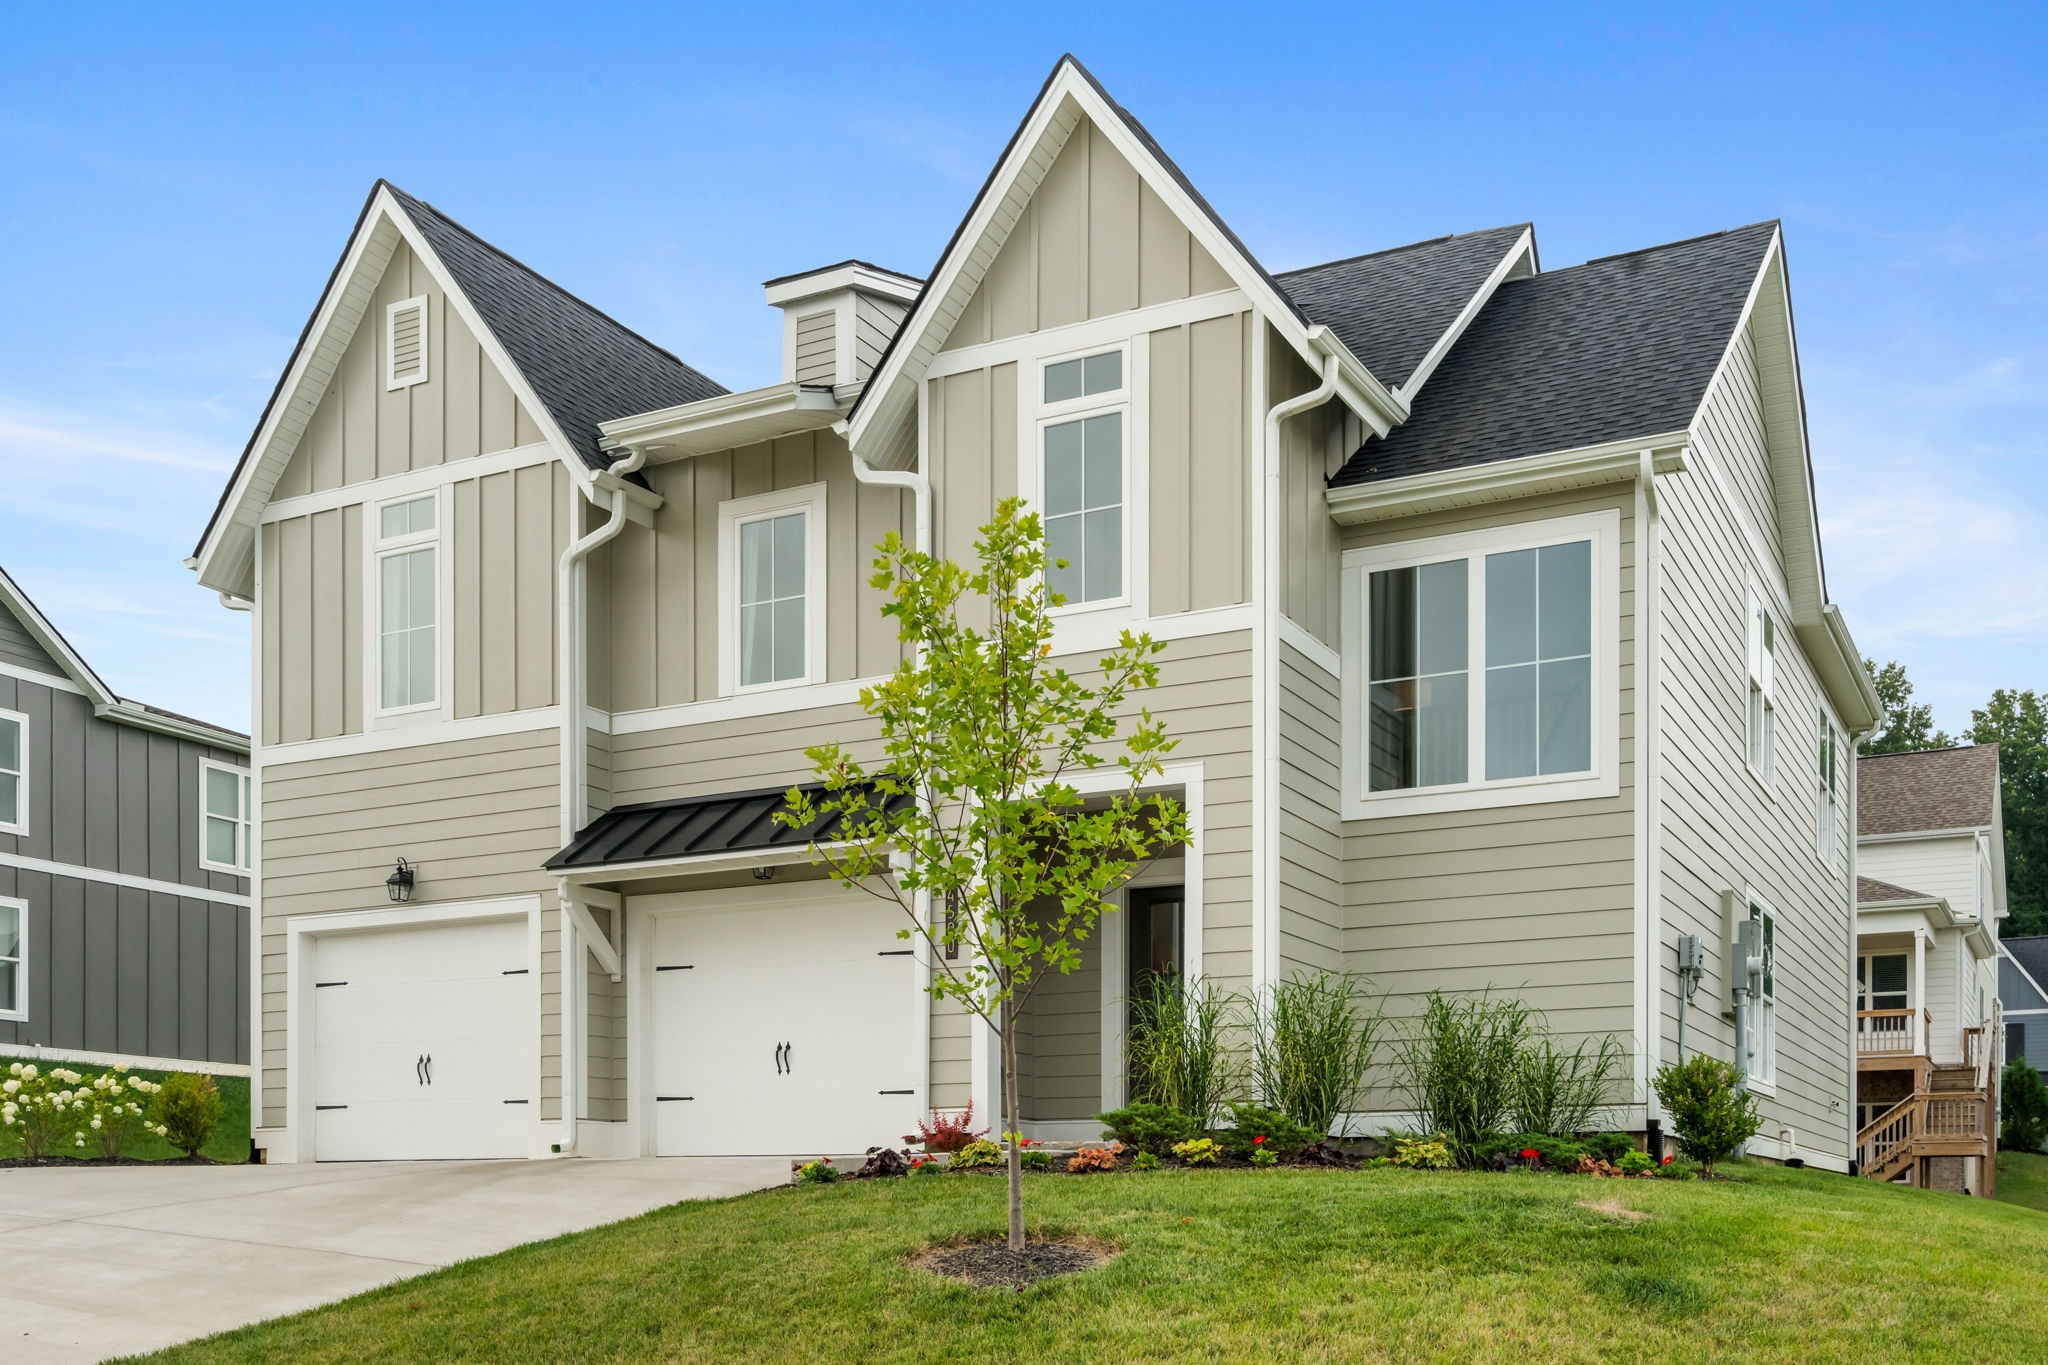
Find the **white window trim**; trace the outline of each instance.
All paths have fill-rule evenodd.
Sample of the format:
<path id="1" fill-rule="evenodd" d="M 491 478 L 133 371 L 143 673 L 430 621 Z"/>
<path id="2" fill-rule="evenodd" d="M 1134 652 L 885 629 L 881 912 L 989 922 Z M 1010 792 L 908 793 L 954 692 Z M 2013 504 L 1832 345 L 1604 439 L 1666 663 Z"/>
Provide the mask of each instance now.
<path id="1" fill-rule="evenodd" d="M 1824 706 L 1819 709 L 1819 741 L 1824 755 L 1831 740 L 1833 745 L 1833 760 L 1828 773 L 1821 773 L 1817 760 L 1815 769 L 1817 812 L 1817 855 L 1824 867 L 1832 871 L 1841 870 L 1842 816 L 1841 788 L 1843 781 L 1842 763 L 1845 738 Z"/>
<path id="2" fill-rule="evenodd" d="M 1776 994 L 1773 986 L 1767 995 L 1755 996 L 1751 1002 L 1752 1024 L 1759 1042 L 1756 1059 L 1759 1068 L 1752 1069 L 1745 1055 L 1743 1069 L 1746 1088 L 1760 1094 L 1774 1097 L 1777 1092 L 1778 1019 L 1776 1013 Z M 1746 918 L 1755 920 L 1760 912 L 1769 919 L 1773 930 L 1770 936 L 1771 950 L 1764 979 L 1775 978 L 1777 964 L 1776 955 L 1780 915 L 1769 902 L 1753 890 L 1745 888 Z M 1738 1047 L 1747 1047 L 1746 1040 L 1738 1040 Z"/>
<path id="3" fill-rule="evenodd" d="M 1342 817 L 1348 820 L 1611 797 L 1619 795 L 1620 512 L 1609 510 L 1348 550 L 1342 560 Z M 1375 793 L 1368 790 L 1365 772 L 1367 681 L 1366 585 L 1372 572 L 1465 557 L 1481 564 L 1487 555 L 1577 540 L 1592 541 L 1592 706 L 1590 744 L 1593 766 L 1590 772 L 1462 783 Z M 1484 685 L 1469 690 L 1472 764 L 1484 761 Z M 1484 675 L 1484 616 L 1475 611 L 1467 617 L 1471 641 L 1468 672 L 1476 677 Z M 1472 590 L 1483 594 L 1483 571 Z"/>
<path id="4" fill-rule="evenodd" d="M 430 368 L 430 347 L 431 307 L 429 295 L 420 295 L 387 304 L 384 320 L 385 385 L 387 392 L 403 389 L 428 381 Z M 401 311 L 418 308 L 420 320 L 420 364 L 416 374 L 403 377 L 397 375 L 395 365 L 394 330 L 395 318 Z"/>
<path id="5" fill-rule="evenodd" d="M 1781 635 L 1772 607 L 1755 582 L 1751 580 L 1747 593 L 1747 612 L 1744 624 L 1745 664 L 1742 700 L 1744 766 L 1770 799 L 1775 800 L 1774 786 L 1777 718 L 1776 675 L 1776 654 Z M 1761 765 L 1754 761 L 1751 751 L 1749 700 L 1752 688 L 1760 691 L 1763 699 L 1763 737 Z M 1770 621 L 1772 648 L 1764 649 L 1762 621 Z"/>
<path id="6" fill-rule="evenodd" d="M 19 727 L 19 771 L 13 775 L 17 778 L 17 819 L 14 823 L 0 822 L 0 834 L 24 836 L 30 832 L 30 798 L 31 738 L 29 717 L 22 713 L 10 710 L 0 709 L 0 720 L 15 722 Z"/>
<path id="7" fill-rule="evenodd" d="M 363 698 L 367 729 L 381 729 L 452 720 L 454 576 L 450 559 L 452 546 L 452 484 L 443 484 L 427 491 L 382 499 L 366 505 L 363 528 L 364 624 Z M 435 700 L 395 709 L 382 707 L 381 653 L 382 649 L 380 565 L 383 557 L 431 545 L 436 549 Z M 434 529 L 386 539 L 381 536 L 381 514 L 384 507 L 421 500 L 431 496 L 436 504 Z"/>
<path id="8" fill-rule="evenodd" d="M 1149 393 L 1149 331 L 1143 331 L 1032 356 L 1018 367 L 1017 493 L 1034 512 L 1044 515 L 1043 434 L 1045 427 L 1111 412 L 1123 414 L 1123 592 L 1119 597 L 1064 605 L 1053 610 L 1056 652 L 1068 652 L 1067 636 L 1107 628 L 1112 640 L 1124 625 L 1137 625 L 1149 616 L 1149 405 L 1137 396 Z M 1121 352 L 1122 388 L 1050 404 L 1043 401 L 1044 369 L 1062 361 L 1113 352 Z"/>
<path id="9" fill-rule="evenodd" d="M 827 610 L 825 570 L 828 544 L 827 485 L 821 482 L 724 501 L 719 505 L 718 634 L 720 695 L 728 697 L 813 686 L 826 680 Z M 798 677 L 742 687 L 739 681 L 739 560 L 740 528 L 747 523 L 792 513 L 805 513 L 805 668 Z"/>
<path id="10" fill-rule="evenodd" d="M 27 900 L 11 897 L 0 897 L 0 908 L 10 908 L 16 911 L 18 918 L 18 930 L 16 952 L 13 969 L 16 974 L 16 1007 L 11 1010 L 0 1010 L 0 1021 L 26 1022 L 29 1011 L 29 978 L 26 970 L 30 949 L 30 915 Z"/>
<path id="11" fill-rule="evenodd" d="M 250 774 L 247 769 L 215 760 L 201 758 L 199 777 L 199 864 L 202 869 L 242 877 L 250 876 L 253 853 L 253 812 L 250 808 L 253 798 Z M 207 778 L 211 771 L 227 772 L 237 778 L 241 810 L 235 821 L 238 862 L 232 865 L 218 863 L 207 857 L 207 824 L 210 819 L 221 818 L 209 810 L 207 804 Z"/>

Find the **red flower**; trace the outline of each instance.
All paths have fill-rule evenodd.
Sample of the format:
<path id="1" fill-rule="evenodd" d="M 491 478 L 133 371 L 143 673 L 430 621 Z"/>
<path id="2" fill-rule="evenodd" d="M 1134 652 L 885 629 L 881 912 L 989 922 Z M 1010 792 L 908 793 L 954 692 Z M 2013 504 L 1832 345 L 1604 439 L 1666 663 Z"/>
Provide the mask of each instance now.
<path id="1" fill-rule="evenodd" d="M 1267 1140 L 1264 1135 L 1254 1137 L 1254 1145 L 1264 1144 Z"/>
<path id="2" fill-rule="evenodd" d="M 1672 1164 L 1674 1158 L 1672 1154 L 1667 1153 L 1662 1157 L 1661 1164 L 1667 1166 Z"/>
<path id="3" fill-rule="evenodd" d="M 828 1156 L 821 1158 L 823 1164 L 832 1164 L 832 1158 Z"/>
<path id="4" fill-rule="evenodd" d="M 1526 1160 L 1535 1160 L 1539 1158 L 1540 1154 L 1538 1150 L 1531 1148 L 1526 1148 L 1521 1151 L 1520 1156 Z"/>

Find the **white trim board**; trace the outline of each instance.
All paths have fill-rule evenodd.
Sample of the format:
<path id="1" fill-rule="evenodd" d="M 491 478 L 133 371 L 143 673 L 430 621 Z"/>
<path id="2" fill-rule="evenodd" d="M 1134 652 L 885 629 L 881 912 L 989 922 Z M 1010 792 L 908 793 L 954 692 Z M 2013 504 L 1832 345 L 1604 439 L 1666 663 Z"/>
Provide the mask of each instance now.
<path id="1" fill-rule="evenodd" d="M 48 674 L 0 661 L 0 677 L 5 677 L 79 695 L 88 695 L 85 689 L 67 677 Z"/>
<path id="2" fill-rule="evenodd" d="M 296 763 L 409 748 L 531 731 L 559 730 L 560 708 L 552 706 L 429 722 L 318 739 L 262 745 L 251 765 L 257 769 L 278 767 Z"/>
<path id="3" fill-rule="evenodd" d="M 30 906 L 26 899 L 13 896 L 0 896 L 0 908 L 14 911 L 16 920 L 16 941 L 13 959 L 15 974 L 16 997 L 13 1009 L 0 1010 L 0 1021 L 13 1022 L 27 1022 L 29 1015 L 30 983 L 29 978 L 30 952 Z"/>
<path id="4" fill-rule="evenodd" d="M 139 1069 L 245 1077 L 252 1075 L 251 1065 L 50 1047 L 37 1044 L 0 1044 L 0 1056 L 11 1060 L 40 1061 L 103 1067 L 123 1066 Z"/>
<path id="5" fill-rule="evenodd" d="M 265 507 L 259 523 L 267 524 L 349 506 L 404 499 L 450 485 L 549 462 L 557 458 L 549 446 L 534 443 L 342 486 L 333 489 L 271 500 Z"/>
<path id="6" fill-rule="evenodd" d="M 213 890 L 201 887 L 118 873 L 101 869 L 0 852 L 0 866 L 58 877 L 94 882 L 215 903 L 246 907 L 251 904 L 251 898 L 245 894 Z"/>

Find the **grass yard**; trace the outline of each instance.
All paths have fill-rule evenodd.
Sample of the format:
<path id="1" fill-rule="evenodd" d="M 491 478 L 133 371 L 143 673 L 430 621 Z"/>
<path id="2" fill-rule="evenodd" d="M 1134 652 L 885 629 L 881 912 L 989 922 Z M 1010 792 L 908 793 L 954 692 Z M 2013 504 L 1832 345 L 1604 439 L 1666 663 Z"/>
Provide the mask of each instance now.
<path id="1" fill-rule="evenodd" d="M 2039 1361 L 2048 1288 L 2048 1217 L 2028 1209 L 1815 1173 L 1742 1166 L 1733 1183 L 1612 1181 L 1546 1176 L 1280 1170 L 1027 1177 L 1027 1215 L 1036 1230 L 1094 1234 L 1126 1249 L 1106 1268 L 1021 1291 L 970 1289 L 904 1268 L 905 1258 L 929 1239 L 983 1233 L 1001 1225 L 1001 1179 L 954 1175 L 780 1190 L 722 1202 L 674 1206 L 637 1219 L 473 1261 L 330 1306 L 170 1350 L 160 1361 L 569 1360 L 765 1361 L 1132 1360 L 1699 1360 L 1737 1351 L 1753 1360 Z"/>
<path id="2" fill-rule="evenodd" d="M 2009 1151 L 1998 1153 L 1997 1200 L 2048 1213 L 2048 1155 Z"/>
<path id="3" fill-rule="evenodd" d="M 220 1162 L 247 1162 L 250 1147 L 249 1082 L 245 1077 L 215 1076 L 222 1099 L 222 1119 L 211 1140 L 204 1149 L 204 1154 Z M 184 1155 L 153 1135 L 144 1133 L 129 1141 L 122 1154 L 126 1157 L 145 1160 L 161 1160 Z M 0 1078 L 4 1078 L 7 1065 L 16 1061 L 31 1062 L 42 1071 L 58 1066 L 78 1073 L 89 1081 L 109 1068 L 30 1057 L 0 1054 Z M 0 1160 L 20 1157 L 20 1145 L 11 1131 L 0 1127 Z M 153 1081 L 162 1081 L 168 1072 L 133 1067 L 129 1074 Z"/>

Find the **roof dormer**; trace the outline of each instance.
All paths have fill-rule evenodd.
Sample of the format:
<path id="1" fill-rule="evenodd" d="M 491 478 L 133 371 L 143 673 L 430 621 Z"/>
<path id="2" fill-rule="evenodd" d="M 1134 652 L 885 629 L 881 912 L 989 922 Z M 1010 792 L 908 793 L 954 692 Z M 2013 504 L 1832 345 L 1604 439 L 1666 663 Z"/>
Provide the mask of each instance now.
<path id="1" fill-rule="evenodd" d="M 855 260 L 765 282 L 766 301 L 784 312 L 783 380 L 804 385 L 836 388 L 865 381 L 918 294 L 922 281 Z"/>

